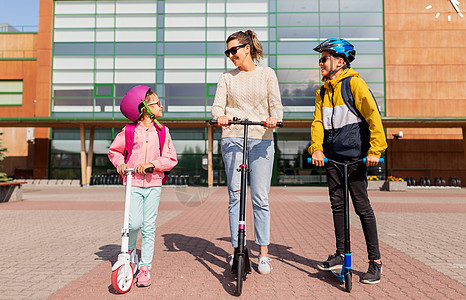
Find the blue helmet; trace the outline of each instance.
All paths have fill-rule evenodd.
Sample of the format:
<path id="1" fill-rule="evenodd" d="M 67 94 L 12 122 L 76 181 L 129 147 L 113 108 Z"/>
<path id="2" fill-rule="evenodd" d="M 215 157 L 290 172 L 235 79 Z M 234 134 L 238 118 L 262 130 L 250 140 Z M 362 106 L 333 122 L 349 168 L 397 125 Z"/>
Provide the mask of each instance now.
<path id="1" fill-rule="evenodd" d="M 313 49 L 318 52 L 321 53 L 325 51 L 330 53 L 336 55 L 344 56 L 350 64 L 355 58 L 356 52 L 353 45 L 347 41 L 343 39 L 331 38 L 326 40 Z"/>

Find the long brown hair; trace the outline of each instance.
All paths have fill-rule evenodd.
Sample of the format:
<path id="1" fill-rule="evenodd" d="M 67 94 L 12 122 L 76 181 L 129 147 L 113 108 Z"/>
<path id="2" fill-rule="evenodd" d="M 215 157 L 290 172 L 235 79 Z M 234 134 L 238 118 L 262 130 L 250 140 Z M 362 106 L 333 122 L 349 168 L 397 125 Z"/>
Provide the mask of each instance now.
<path id="1" fill-rule="evenodd" d="M 227 38 L 226 43 L 236 39 L 242 44 L 249 44 L 251 48 L 251 58 L 256 62 L 263 58 L 263 49 L 261 44 L 257 37 L 255 32 L 251 30 L 246 30 L 245 32 L 241 31 L 236 32 L 232 34 Z"/>

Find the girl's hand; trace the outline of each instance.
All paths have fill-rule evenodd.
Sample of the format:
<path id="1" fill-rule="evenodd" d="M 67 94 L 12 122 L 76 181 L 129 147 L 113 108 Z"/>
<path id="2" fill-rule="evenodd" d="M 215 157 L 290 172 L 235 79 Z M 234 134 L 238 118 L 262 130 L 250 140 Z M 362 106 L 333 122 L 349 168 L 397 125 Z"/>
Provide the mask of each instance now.
<path id="1" fill-rule="evenodd" d="M 146 174 L 145 170 L 148 168 L 153 167 L 155 166 L 151 163 L 140 163 L 142 164 L 138 164 L 135 168 L 135 172 L 142 175 L 144 175 Z"/>
<path id="2" fill-rule="evenodd" d="M 320 167 L 324 166 L 324 159 L 325 157 L 322 151 L 320 150 L 316 150 L 312 155 L 312 164 L 316 165 L 316 166 Z"/>
<path id="3" fill-rule="evenodd" d="M 217 118 L 217 124 L 220 126 L 228 127 L 229 125 L 229 120 L 228 116 L 221 116 Z"/>
<path id="4" fill-rule="evenodd" d="M 266 122 L 266 126 L 264 127 L 271 128 L 275 128 L 277 123 L 279 120 L 277 118 L 273 117 L 267 117 L 266 121 L 264 122 Z"/>
<path id="5" fill-rule="evenodd" d="M 127 168 L 127 165 L 126 164 L 122 164 L 122 165 L 117 166 L 117 171 L 119 175 L 124 176 L 125 176 L 125 172 Z"/>

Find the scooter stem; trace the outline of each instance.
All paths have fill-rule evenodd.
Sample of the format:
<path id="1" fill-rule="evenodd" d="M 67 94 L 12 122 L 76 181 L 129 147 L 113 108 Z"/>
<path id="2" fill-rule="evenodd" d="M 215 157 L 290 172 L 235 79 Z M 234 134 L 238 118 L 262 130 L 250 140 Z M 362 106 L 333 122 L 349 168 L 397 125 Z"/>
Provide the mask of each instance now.
<path id="1" fill-rule="evenodd" d="M 127 253 L 128 251 L 129 239 L 129 216 L 131 197 L 132 181 L 132 177 L 133 169 L 127 169 L 126 172 L 126 179 L 127 177 L 125 192 L 125 204 L 124 219 L 124 223 L 122 231 L 122 239 L 121 252 L 123 253 Z"/>
<path id="2" fill-rule="evenodd" d="M 247 160 L 246 155 L 247 149 L 248 129 L 248 125 L 246 122 L 243 127 L 244 127 L 243 155 L 242 162 L 240 167 L 241 177 L 240 207 L 239 225 L 238 244 L 238 249 L 241 254 L 244 252 L 245 226 L 245 212 L 246 200 L 247 178 Z"/>

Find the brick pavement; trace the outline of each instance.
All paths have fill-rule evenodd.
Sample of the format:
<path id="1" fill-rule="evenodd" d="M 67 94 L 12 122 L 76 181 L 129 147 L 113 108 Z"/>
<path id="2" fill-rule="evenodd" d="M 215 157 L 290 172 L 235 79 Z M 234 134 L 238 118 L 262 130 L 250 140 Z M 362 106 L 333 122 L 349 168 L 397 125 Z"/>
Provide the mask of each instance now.
<path id="1" fill-rule="evenodd" d="M 120 297 L 132 299 L 155 298 L 175 299 L 182 298 L 192 299 L 196 298 L 223 299 L 234 298 L 234 277 L 227 268 L 225 258 L 231 251 L 226 203 L 226 189 L 164 188 L 160 210 L 152 274 L 153 284 L 148 288 L 134 288 L 126 295 L 115 295 L 110 282 L 111 267 L 119 252 L 122 202 L 114 200 L 122 195 L 122 190 L 106 188 L 77 189 L 58 192 L 33 190 L 25 193 L 26 202 L 0 204 L 1 230 L 6 233 L 6 251 L 0 251 L 0 261 L 5 268 L 0 269 L 0 298 L 5 299 L 90 299 L 109 299 Z M 269 276 L 257 274 L 257 247 L 252 244 L 252 209 L 248 204 L 248 239 L 254 270 L 245 283 L 242 299 L 270 298 L 291 299 L 317 298 L 321 299 L 346 298 L 368 299 L 385 297 L 399 299 L 466 299 L 464 261 L 458 252 L 465 248 L 464 234 L 459 234 L 465 226 L 465 207 L 466 191 L 424 194 L 420 191 L 403 193 L 373 192 L 371 197 L 378 219 L 384 267 L 383 279 L 380 284 L 372 286 L 360 284 L 357 280 L 367 268 L 365 246 L 358 221 L 352 217 L 353 290 L 349 295 L 344 288 L 330 273 L 317 270 L 316 264 L 334 250 L 332 222 L 325 188 L 286 187 L 273 187 L 270 196 L 272 215 L 272 243 L 269 247 L 274 269 Z"/>

